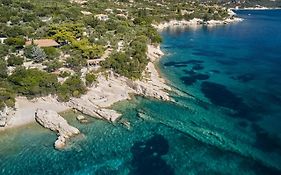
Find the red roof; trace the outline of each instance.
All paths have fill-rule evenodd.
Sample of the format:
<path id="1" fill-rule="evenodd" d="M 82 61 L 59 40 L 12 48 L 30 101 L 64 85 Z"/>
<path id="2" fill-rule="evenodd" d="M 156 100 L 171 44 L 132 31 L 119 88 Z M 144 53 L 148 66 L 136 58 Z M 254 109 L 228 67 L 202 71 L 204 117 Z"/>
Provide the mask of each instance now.
<path id="1" fill-rule="evenodd" d="M 33 40 L 33 44 L 38 46 L 39 47 L 52 47 L 59 46 L 59 45 L 55 40 L 49 39 L 41 39 L 37 40 Z M 30 40 L 26 42 L 25 45 L 28 46 L 32 44 L 32 40 Z"/>

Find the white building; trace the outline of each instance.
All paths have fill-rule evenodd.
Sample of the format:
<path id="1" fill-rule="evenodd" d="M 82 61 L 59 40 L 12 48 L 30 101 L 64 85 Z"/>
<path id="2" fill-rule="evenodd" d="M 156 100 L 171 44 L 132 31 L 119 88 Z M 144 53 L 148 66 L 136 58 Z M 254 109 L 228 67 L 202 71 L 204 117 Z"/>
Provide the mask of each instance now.
<path id="1" fill-rule="evenodd" d="M 0 37 L 0 44 L 4 44 L 4 41 L 8 38 L 4 37 Z"/>

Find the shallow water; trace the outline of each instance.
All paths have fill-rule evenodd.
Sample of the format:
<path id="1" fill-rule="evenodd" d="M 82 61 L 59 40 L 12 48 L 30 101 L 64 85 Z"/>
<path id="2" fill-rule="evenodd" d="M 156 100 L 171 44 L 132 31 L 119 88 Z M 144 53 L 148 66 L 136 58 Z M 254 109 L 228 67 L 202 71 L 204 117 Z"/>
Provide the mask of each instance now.
<path id="1" fill-rule="evenodd" d="M 281 101 L 281 68 L 281 10 L 272 11 L 238 11 L 239 15 L 246 20 L 240 23 L 209 28 L 203 27 L 162 31 L 164 42 L 161 47 L 167 55 L 160 60 L 159 67 L 163 76 L 167 78 L 170 84 L 178 88 L 178 93 L 171 94 L 176 102 L 165 102 L 137 97 L 132 100 L 118 103 L 113 107 L 124 114 L 121 120 L 128 120 L 131 124 L 130 131 L 120 123 L 113 125 L 103 121 L 89 118 L 90 124 L 81 124 L 75 120 L 75 113 L 69 112 L 64 114 L 68 121 L 83 133 L 72 140 L 64 151 L 57 151 L 52 148 L 56 137 L 54 133 L 35 124 L 1 133 L 0 140 L 0 174 L 63 174 L 132 175 L 161 175 L 214 174 L 281 174 L 281 140 L 280 131 L 281 123 L 280 119 Z"/>

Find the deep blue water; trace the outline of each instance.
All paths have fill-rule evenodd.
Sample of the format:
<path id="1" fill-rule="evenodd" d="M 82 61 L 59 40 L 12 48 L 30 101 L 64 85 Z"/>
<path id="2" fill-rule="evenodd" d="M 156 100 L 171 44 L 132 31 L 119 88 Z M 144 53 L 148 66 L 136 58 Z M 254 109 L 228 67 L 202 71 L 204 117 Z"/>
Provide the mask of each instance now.
<path id="1" fill-rule="evenodd" d="M 70 175 L 74 174 L 117 175 L 166 175 L 211 174 L 251 174 L 268 175 L 281 174 L 281 77 L 281 10 L 272 10 L 268 11 L 237 11 L 238 15 L 244 18 L 244 22 L 222 26 L 166 30 L 161 33 L 164 39 L 162 49 L 167 55 L 160 60 L 159 67 L 162 74 L 174 88 L 176 92 L 171 94 L 176 102 L 165 102 L 137 97 L 130 101 L 121 102 L 114 107 L 124 114 L 122 120 L 131 121 L 132 129 L 128 130 L 119 123 L 113 125 L 106 122 L 89 118 L 90 124 L 81 124 L 76 121 L 73 113 L 64 114 L 68 121 L 79 129 L 83 134 L 71 140 L 70 146 L 63 151 L 55 151 L 52 146 L 56 138 L 54 133 L 35 124 L 1 133 L 0 138 L 0 174 L 51 174 Z M 143 115 L 139 117 L 140 111 Z"/>

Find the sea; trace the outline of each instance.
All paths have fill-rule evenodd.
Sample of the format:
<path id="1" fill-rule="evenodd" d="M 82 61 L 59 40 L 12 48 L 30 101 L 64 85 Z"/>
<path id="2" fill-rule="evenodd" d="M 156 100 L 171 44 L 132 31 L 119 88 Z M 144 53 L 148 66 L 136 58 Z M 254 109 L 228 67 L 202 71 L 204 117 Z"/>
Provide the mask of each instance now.
<path id="1" fill-rule="evenodd" d="M 112 107 L 123 114 L 119 122 L 113 124 L 86 116 L 90 123 L 80 124 L 75 118 L 78 114 L 71 111 L 62 114 L 70 124 L 78 128 L 83 133 L 69 141 L 66 148 L 60 151 L 54 149 L 53 145 L 57 137 L 55 133 L 46 129 L 35 123 L 18 128 L 8 130 L 0 133 L 0 174 L 9 175 L 138 175 L 281 175 L 281 21 L 281 10 L 240 10 L 234 12 L 245 20 L 236 23 L 211 27 L 203 26 L 180 28 L 170 28 L 160 32 L 164 40 L 160 47 L 166 54 L 157 64 L 161 75 L 174 90 L 170 92 L 173 102 L 168 102 L 136 96 L 129 101 L 124 101 L 117 103 Z M 121 123 L 130 122 L 130 128 Z"/>

